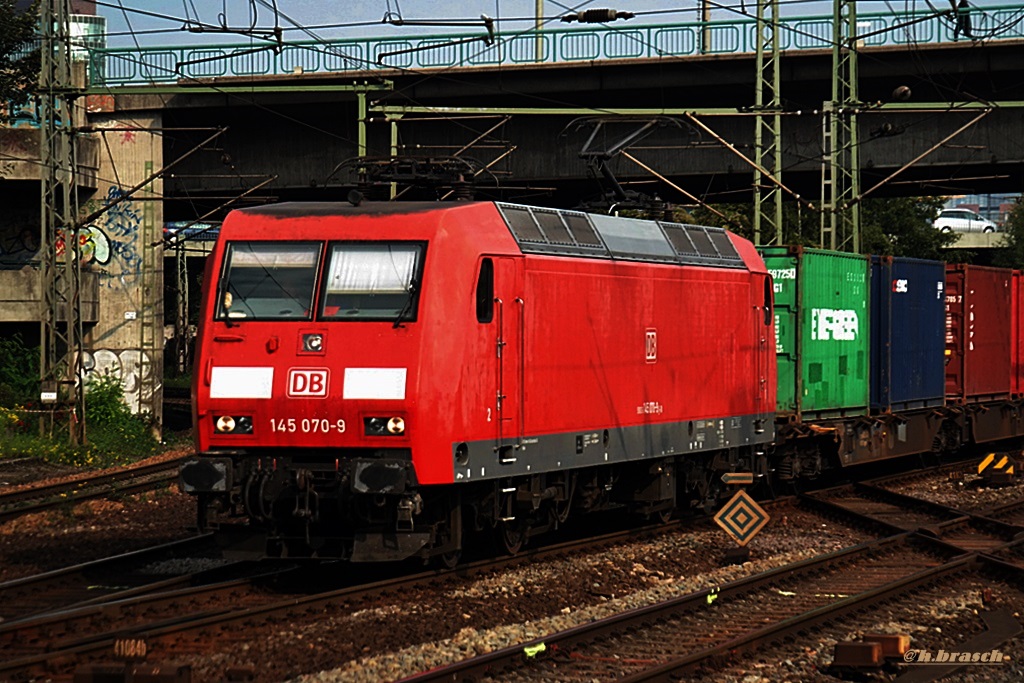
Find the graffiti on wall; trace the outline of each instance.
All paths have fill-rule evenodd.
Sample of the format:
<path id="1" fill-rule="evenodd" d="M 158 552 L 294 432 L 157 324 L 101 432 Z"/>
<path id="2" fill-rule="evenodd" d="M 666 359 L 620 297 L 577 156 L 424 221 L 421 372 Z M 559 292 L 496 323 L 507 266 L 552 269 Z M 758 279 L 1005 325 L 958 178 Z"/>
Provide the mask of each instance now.
<path id="1" fill-rule="evenodd" d="M 19 268 L 34 260 L 39 250 L 39 238 L 38 231 L 31 228 L 21 228 L 16 226 L 12 232 L 0 236 L 0 262 L 5 267 Z"/>
<path id="2" fill-rule="evenodd" d="M 95 224 L 82 228 L 78 234 L 82 263 L 100 265 L 101 283 L 110 288 L 132 284 L 140 277 L 142 259 L 139 251 L 142 247 L 138 241 L 142 218 L 141 213 L 131 206 L 131 200 L 126 200 L 103 215 Z M 20 267 L 36 259 L 40 243 L 38 214 L 11 216 L 0 229 L 0 263 L 7 267 Z M 63 259 L 66 246 L 65 230 L 58 230 L 55 236 L 54 248 L 58 259 Z M 101 206 L 109 205 L 124 193 L 120 188 L 112 186 Z M 89 214 L 101 205 L 95 200 L 90 200 L 83 209 Z"/>
<path id="3" fill-rule="evenodd" d="M 98 376 L 108 373 L 120 379 L 126 401 L 133 413 L 140 413 L 140 398 L 144 410 L 150 410 L 154 392 L 158 392 L 162 387 L 161 383 L 150 384 L 153 367 L 151 359 L 148 354 L 138 349 L 94 349 L 83 353 L 82 366 L 87 383 L 92 375 Z"/>
<path id="4" fill-rule="evenodd" d="M 7 206 L 4 213 L 4 219 L 0 226 L 0 268 L 20 268 L 36 259 L 40 244 L 40 238 L 38 225 L 39 217 L 38 207 L 34 211 L 24 208 L 18 208 Z"/>
<path id="5" fill-rule="evenodd" d="M 11 128 L 41 128 L 41 123 L 38 108 L 38 104 L 34 99 L 30 99 L 23 102 L 17 103 L 11 100 L 7 100 L 5 107 L 10 116 L 7 126 Z"/>
<path id="6" fill-rule="evenodd" d="M 104 266 L 100 271 L 101 285 L 109 288 L 124 287 L 134 284 L 140 278 L 142 264 L 141 249 L 145 247 L 139 241 L 143 217 L 131 199 L 126 199 L 115 205 L 111 205 L 125 194 L 118 186 L 111 186 L 102 205 L 91 199 L 84 211 L 90 213 L 102 206 L 112 206 L 87 232 L 82 232 L 83 260 L 87 252 L 90 259 Z"/>
<path id="7" fill-rule="evenodd" d="M 94 226 L 87 226 L 79 231 L 79 244 L 80 256 L 83 264 L 94 263 L 105 265 L 110 262 L 110 240 L 102 230 Z M 63 258 L 66 246 L 66 238 L 63 230 L 58 230 L 55 242 L 55 248 L 58 258 Z"/>

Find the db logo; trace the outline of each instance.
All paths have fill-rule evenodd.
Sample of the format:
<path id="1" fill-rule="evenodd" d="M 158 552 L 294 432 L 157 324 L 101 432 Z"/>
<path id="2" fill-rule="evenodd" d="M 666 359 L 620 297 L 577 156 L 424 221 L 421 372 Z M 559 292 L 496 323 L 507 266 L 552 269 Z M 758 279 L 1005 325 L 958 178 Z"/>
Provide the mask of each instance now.
<path id="1" fill-rule="evenodd" d="M 645 335 L 645 343 L 646 361 L 649 363 L 654 363 L 657 359 L 657 333 L 655 329 L 647 329 Z"/>
<path id="2" fill-rule="evenodd" d="M 289 370 L 287 393 L 288 397 L 324 397 L 328 395 L 329 369 L 293 369 Z"/>

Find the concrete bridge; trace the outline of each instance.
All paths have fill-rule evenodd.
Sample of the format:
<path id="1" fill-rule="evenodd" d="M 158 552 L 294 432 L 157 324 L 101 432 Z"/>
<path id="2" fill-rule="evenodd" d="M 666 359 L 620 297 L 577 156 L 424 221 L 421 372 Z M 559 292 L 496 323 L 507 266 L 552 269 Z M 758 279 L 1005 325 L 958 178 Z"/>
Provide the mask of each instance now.
<path id="1" fill-rule="evenodd" d="M 426 181 L 433 179 L 447 192 L 446 173 L 473 177 L 476 195 L 571 206 L 599 191 L 581 151 L 606 152 L 649 123 L 646 134 L 608 162 L 618 180 L 677 202 L 687 202 L 684 191 L 712 202 L 750 200 L 755 120 L 755 23 L 746 21 L 554 31 L 484 41 L 482 33 L 287 45 L 280 50 L 214 46 L 95 51 L 93 73 L 104 77 L 91 91 L 106 94 L 94 108 L 159 115 L 164 131 L 166 162 L 201 138 L 204 125 L 229 128 L 216 142 L 221 154 L 193 154 L 164 186 L 170 197 L 222 197 L 250 181 L 276 176 L 264 189 L 280 199 L 339 197 L 357 181 L 355 157 L 407 157 L 408 165 L 390 166 L 382 177 Z M 1024 182 L 1024 88 L 1018 73 L 1024 41 L 1024 7 L 1012 6 L 975 13 L 973 34 L 982 39 L 954 41 L 954 24 L 947 14 L 877 14 L 858 17 L 860 152 L 864 190 L 875 187 L 870 196 L 1019 191 Z M 785 19 L 780 26 L 783 178 L 791 192 L 816 202 L 821 188 L 823 103 L 832 99 L 832 17 Z M 167 206 L 169 218 L 186 220 L 193 210 L 175 202 Z"/>

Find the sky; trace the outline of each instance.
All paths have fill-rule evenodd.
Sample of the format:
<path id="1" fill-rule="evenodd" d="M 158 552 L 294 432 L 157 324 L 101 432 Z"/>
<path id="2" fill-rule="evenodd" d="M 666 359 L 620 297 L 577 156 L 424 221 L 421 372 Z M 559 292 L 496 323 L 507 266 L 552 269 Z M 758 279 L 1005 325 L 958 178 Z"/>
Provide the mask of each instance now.
<path id="1" fill-rule="evenodd" d="M 250 28 L 264 32 L 273 28 L 275 4 L 286 39 L 310 39 L 309 35 L 295 29 L 296 24 L 312 29 L 318 37 L 328 38 L 404 35 L 412 33 L 450 33 L 476 30 L 465 26 L 395 26 L 383 23 L 386 16 L 407 21 L 465 21 L 479 23 L 481 14 L 495 19 L 500 33 L 517 33 L 531 28 L 536 18 L 537 0 L 97 0 L 97 13 L 107 17 L 108 47 L 129 47 L 138 42 L 142 47 L 210 42 L 226 43 L 245 42 L 249 39 L 241 34 L 207 30 L 201 33 L 183 30 L 186 25 L 215 27 Z M 581 9 L 608 8 L 636 13 L 636 17 L 627 21 L 617 21 L 616 25 L 690 22 L 698 19 L 700 0 L 541 0 L 542 14 L 548 27 L 565 27 L 560 17 Z M 858 13 L 934 8 L 943 10 L 949 8 L 949 0 L 859 0 Z M 744 18 L 756 13 L 756 0 L 710 0 L 712 21 Z M 829 0 L 779 0 L 781 14 L 788 16 L 828 15 L 833 9 Z M 971 5 L 981 7 L 1003 4 L 994 0 L 972 0 Z"/>
<path id="2" fill-rule="evenodd" d="M 536 0 L 145 0 L 101 0 L 96 11 L 107 18 L 108 33 L 120 34 L 128 31 L 128 21 L 136 32 L 157 29 L 167 32 L 137 35 L 141 44 L 171 44 L 201 39 L 180 29 L 189 21 L 214 26 L 273 28 L 274 22 L 274 4 L 281 15 L 279 21 L 287 36 L 294 35 L 299 39 L 307 37 L 294 30 L 295 24 L 312 28 L 321 36 L 334 38 L 397 35 L 412 33 L 449 33 L 472 29 L 465 26 L 393 26 L 384 23 L 385 17 L 410 21 L 460 21 L 480 24 L 481 14 L 497 20 L 499 31 L 516 32 L 528 29 L 535 23 Z M 694 20 L 696 13 L 696 0 L 680 0 L 677 6 L 666 0 L 627 0 L 577 2 L 574 6 L 612 8 L 636 12 L 675 9 L 679 11 L 634 18 L 633 22 L 680 22 Z M 551 25 L 563 25 L 558 18 L 575 10 L 573 3 L 546 0 L 542 2 L 544 19 Z M 132 45 L 130 36 L 111 36 L 109 45 Z M 169 15 L 170 19 L 158 19 L 132 10 Z M 203 38 L 224 42 L 225 36 L 207 33 Z M 231 34 L 229 42 L 241 36 Z"/>

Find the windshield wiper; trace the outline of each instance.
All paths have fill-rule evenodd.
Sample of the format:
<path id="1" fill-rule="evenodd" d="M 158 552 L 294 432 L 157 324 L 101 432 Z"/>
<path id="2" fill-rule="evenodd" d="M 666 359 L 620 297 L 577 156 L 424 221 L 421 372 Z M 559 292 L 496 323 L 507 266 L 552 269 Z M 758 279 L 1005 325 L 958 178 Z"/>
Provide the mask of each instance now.
<path id="1" fill-rule="evenodd" d="M 416 290 L 416 282 L 414 280 L 410 282 L 408 289 L 408 297 L 402 308 L 399 312 L 393 324 L 393 329 L 396 329 L 402 326 L 401 324 L 403 319 L 409 312 L 411 310 Z"/>

